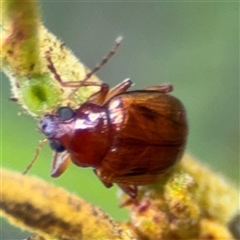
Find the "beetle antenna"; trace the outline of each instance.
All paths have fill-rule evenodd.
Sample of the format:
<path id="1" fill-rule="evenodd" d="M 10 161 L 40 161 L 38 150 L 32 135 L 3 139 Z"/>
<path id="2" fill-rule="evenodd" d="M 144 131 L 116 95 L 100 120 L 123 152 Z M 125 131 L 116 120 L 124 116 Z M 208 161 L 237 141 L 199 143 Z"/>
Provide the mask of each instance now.
<path id="1" fill-rule="evenodd" d="M 85 78 L 81 80 L 79 86 L 77 87 L 70 93 L 69 98 L 70 98 L 77 92 L 80 87 L 84 85 L 85 82 L 89 79 L 108 62 L 111 57 L 115 54 L 120 45 L 123 38 L 124 37 L 120 36 L 115 40 L 115 43 L 113 47 L 109 52 L 102 60 L 102 61 L 93 68 L 90 72 L 86 74 Z"/>
<path id="2" fill-rule="evenodd" d="M 39 144 L 36 149 L 35 154 L 33 158 L 29 164 L 23 172 L 22 174 L 24 175 L 27 174 L 27 173 L 31 168 L 37 159 L 39 155 L 40 151 L 45 144 L 48 140 L 47 138 L 42 140 L 41 140 Z"/>

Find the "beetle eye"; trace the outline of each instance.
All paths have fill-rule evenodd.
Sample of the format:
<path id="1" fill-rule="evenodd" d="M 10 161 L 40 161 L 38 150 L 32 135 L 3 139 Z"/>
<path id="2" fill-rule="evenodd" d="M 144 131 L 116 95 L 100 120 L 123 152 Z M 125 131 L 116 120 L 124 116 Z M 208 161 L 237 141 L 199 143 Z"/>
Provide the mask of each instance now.
<path id="1" fill-rule="evenodd" d="M 57 115 L 58 115 L 60 120 L 64 121 L 69 120 L 74 117 L 74 113 L 75 114 L 73 110 L 71 108 L 67 107 L 60 107 L 57 111 Z"/>
<path id="2" fill-rule="evenodd" d="M 65 151 L 65 149 L 63 145 L 58 141 L 50 141 L 50 145 L 51 149 L 57 152 L 61 152 Z"/>

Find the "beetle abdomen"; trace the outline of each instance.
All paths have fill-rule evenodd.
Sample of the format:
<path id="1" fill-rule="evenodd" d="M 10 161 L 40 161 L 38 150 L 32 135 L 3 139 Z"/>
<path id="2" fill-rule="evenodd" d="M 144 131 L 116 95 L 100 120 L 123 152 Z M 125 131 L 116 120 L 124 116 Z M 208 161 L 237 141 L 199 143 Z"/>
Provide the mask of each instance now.
<path id="1" fill-rule="evenodd" d="M 140 178 L 136 176 L 156 175 L 163 172 L 167 169 L 175 164 L 182 156 L 185 147 L 187 136 L 187 123 L 185 109 L 179 100 L 173 96 L 153 91 L 141 90 L 143 91 L 133 91 L 121 94 L 109 101 L 109 116 L 111 124 L 110 128 L 113 136 L 111 149 L 106 155 L 101 164 L 100 171 L 102 176 L 107 176 L 107 181 L 121 183 L 130 181 L 129 184 L 148 184 L 152 182 L 154 178 Z"/>

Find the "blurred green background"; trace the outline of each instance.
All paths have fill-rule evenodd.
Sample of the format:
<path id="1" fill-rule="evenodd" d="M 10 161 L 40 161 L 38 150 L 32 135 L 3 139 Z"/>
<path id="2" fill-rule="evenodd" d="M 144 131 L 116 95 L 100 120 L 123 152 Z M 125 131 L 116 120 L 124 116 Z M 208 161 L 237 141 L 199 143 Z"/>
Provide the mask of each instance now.
<path id="1" fill-rule="evenodd" d="M 90 68 L 94 67 L 111 48 L 117 36 L 123 35 L 124 39 L 122 46 L 114 57 L 97 75 L 112 86 L 129 77 L 136 83 L 133 89 L 140 89 L 148 85 L 154 85 L 164 83 L 170 83 L 174 85 L 174 94 L 185 104 L 188 114 L 190 129 L 187 151 L 212 167 L 216 171 L 221 173 L 237 184 L 239 180 L 239 3 L 221 2 L 133 2 L 102 2 L 98 3 L 43 1 L 41 7 L 44 22 L 47 28 L 64 41 L 69 48 Z M 18 115 L 22 111 L 17 104 L 7 100 L 11 95 L 9 82 L 6 77 L 2 75 L 1 86 L 1 101 L 2 105 L 1 114 L 1 160 L 3 166 L 20 172 L 24 170 L 33 156 L 39 140 L 43 138 L 36 130 L 37 122 L 29 116 L 24 114 Z M 74 193 L 99 206 L 116 219 L 121 220 L 128 218 L 125 209 L 118 209 L 118 201 L 116 197 L 117 188 L 107 189 L 103 186 L 90 169 L 82 169 L 72 165 L 59 179 L 53 179 L 49 176 L 52 152 L 47 145 L 29 174 L 39 176 L 47 181 L 63 187 Z M 9 228 L 4 219 L 1 226 L 2 239 L 22 239 L 30 234 L 20 232 L 13 228 Z"/>

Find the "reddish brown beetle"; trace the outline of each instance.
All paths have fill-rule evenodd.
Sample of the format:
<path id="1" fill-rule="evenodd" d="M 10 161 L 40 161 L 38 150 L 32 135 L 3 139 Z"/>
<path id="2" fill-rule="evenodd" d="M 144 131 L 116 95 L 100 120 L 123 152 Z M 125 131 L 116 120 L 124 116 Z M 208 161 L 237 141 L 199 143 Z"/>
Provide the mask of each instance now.
<path id="1" fill-rule="evenodd" d="M 154 183 L 158 181 L 159 174 L 163 173 L 181 159 L 186 144 L 188 128 L 185 109 L 181 102 L 176 98 L 168 94 L 172 89 L 172 85 L 163 85 L 148 87 L 143 90 L 131 91 L 127 91 L 133 83 L 128 79 L 109 91 L 109 86 L 104 83 L 99 84 L 100 91 L 91 96 L 88 100 L 77 109 L 72 109 L 69 107 L 60 107 L 55 114 L 48 114 L 44 116 L 40 123 L 40 129 L 45 135 L 49 141 L 51 147 L 55 152 L 51 175 L 56 178 L 65 170 L 71 161 L 81 167 L 93 167 L 96 174 L 106 187 L 110 187 L 115 183 L 132 198 L 137 197 L 137 186 Z M 49 68 L 57 75 L 52 63 L 49 58 L 50 63 Z"/>

